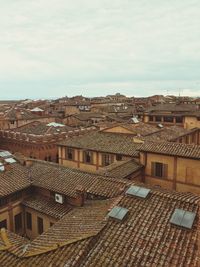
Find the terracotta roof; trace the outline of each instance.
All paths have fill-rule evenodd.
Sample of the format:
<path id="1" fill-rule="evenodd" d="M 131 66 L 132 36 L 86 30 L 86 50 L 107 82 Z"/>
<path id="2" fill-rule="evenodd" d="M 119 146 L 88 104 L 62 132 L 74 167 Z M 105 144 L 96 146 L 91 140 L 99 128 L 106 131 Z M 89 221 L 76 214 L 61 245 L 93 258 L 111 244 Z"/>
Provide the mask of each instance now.
<path id="1" fill-rule="evenodd" d="M 143 199 L 135 197 L 125 196 L 116 204 L 121 207 L 128 208 L 129 212 L 127 217 L 124 221 L 120 222 L 110 219 L 96 240 L 95 245 L 91 248 L 90 253 L 85 257 L 81 266 L 122 266 L 126 267 L 139 266 L 171 266 L 175 267 L 186 266 L 198 266 L 197 260 L 198 254 L 198 229 L 199 215 L 190 231 L 173 226 L 169 221 L 176 207 L 198 213 L 200 208 L 197 204 L 200 198 L 191 194 L 181 194 L 152 190 L 149 197 Z"/>
<path id="2" fill-rule="evenodd" d="M 119 198 L 108 201 L 92 201 L 87 203 L 85 207 L 75 209 L 66 215 L 45 233 L 34 240 L 27 245 L 21 246 L 21 254 L 18 246 L 18 253 L 15 253 L 15 242 L 13 243 L 12 250 L 5 250 L 0 252 L 0 261 L 5 267 L 38 266 L 79 266 L 83 267 L 102 266 L 109 267 L 113 266 L 120 267 L 145 266 L 162 266 L 185 267 L 190 266 L 199 267 L 198 256 L 199 210 L 198 202 L 200 198 L 190 193 L 180 193 L 158 189 L 151 189 L 151 191 L 146 199 L 135 197 L 125 195 Z M 191 230 L 187 230 L 181 227 L 177 227 L 170 223 L 171 216 L 176 208 L 182 209 L 196 213 L 196 218 Z M 107 217 L 108 212 L 116 205 L 123 207 L 129 210 L 128 215 L 123 221 L 117 221 Z M 17 243 L 21 243 L 20 239 Z"/>
<path id="3" fill-rule="evenodd" d="M 60 219 L 61 218 L 72 209 L 72 207 L 68 205 L 67 206 L 62 204 L 57 203 L 54 199 L 50 199 L 40 196 L 34 196 L 24 200 L 22 204 L 25 206 L 40 212 L 50 216 L 56 219 Z"/>
<path id="4" fill-rule="evenodd" d="M 70 197 L 76 197 L 76 192 L 77 186 L 82 186 L 88 194 L 93 194 L 98 196 L 107 197 L 111 197 L 118 196 L 127 185 L 127 183 L 123 180 L 117 180 L 112 178 L 90 173 L 84 172 L 76 169 L 72 169 L 58 165 L 59 164 L 50 163 L 43 161 L 36 160 L 32 160 L 33 164 L 30 169 L 31 171 L 31 176 L 34 186 L 40 187 L 66 195 Z"/>
<path id="5" fill-rule="evenodd" d="M 146 123 L 140 122 L 136 123 L 124 123 L 113 126 L 110 127 L 110 130 L 111 129 L 117 126 L 120 127 L 122 127 L 132 132 L 133 135 L 138 135 L 145 136 L 161 131 L 157 127 Z M 106 130 L 109 130 L 109 127 L 108 129 L 104 129 Z M 118 134 L 118 132 L 115 133 Z"/>
<path id="6" fill-rule="evenodd" d="M 99 113 L 83 112 L 85 113 L 81 113 L 73 115 L 71 116 L 77 118 L 79 120 L 84 121 L 91 120 L 93 118 L 100 118 L 104 119 L 105 117 L 103 114 Z"/>
<path id="7" fill-rule="evenodd" d="M 119 161 L 115 162 L 108 166 L 103 168 L 104 169 L 99 170 L 99 172 L 98 173 L 103 175 L 115 178 L 119 178 L 124 179 L 122 178 L 127 178 L 132 174 L 138 171 L 139 171 L 142 167 L 143 166 L 134 160 L 128 160 L 126 161 Z"/>
<path id="8" fill-rule="evenodd" d="M 192 111 L 197 110 L 197 106 L 193 104 L 180 104 L 171 103 L 167 104 L 162 104 L 151 107 L 148 109 L 146 110 L 149 112 L 156 111 L 161 112 L 165 111 L 176 112 L 188 112 Z"/>
<path id="9" fill-rule="evenodd" d="M 186 134 L 188 134 L 192 131 L 190 130 L 184 129 L 183 127 L 175 126 L 175 125 L 173 126 L 165 127 L 156 132 L 149 135 L 145 137 L 145 140 L 148 141 L 157 141 L 161 142 L 166 141 L 170 141 Z"/>
<path id="10" fill-rule="evenodd" d="M 0 197 L 6 196 L 10 194 L 23 189 L 30 186 L 30 182 L 28 174 L 28 170 L 23 166 L 20 163 L 16 162 L 17 163 L 8 164 L 8 169 L 7 169 L 4 171 L 0 171 Z"/>
<path id="11" fill-rule="evenodd" d="M 165 142 L 159 143 L 161 142 L 146 142 L 141 146 L 139 150 L 142 151 L 168 155 L 184 157 L 196 159 L 200 159 L 200 146 L 196 145 L 183 144 L 179 143 Z"/>
<path id="12" fill-rule="evenodd" d="M 34 254 L 39 254 L 45 252 L 48 250 L 52 251 L 53 250 L 60 246 L 60 247 L 68 244 L 76 242 L 89 237 L 97 235 L 100 231 L 105 225 L 106 223 L 104 219 L 107 213 L 107 211 L 111 204 L 111 201 L 107 201 L 91 201 L 85 204 L 84 208 L 76 208 L 74 209 L 57 222 L 45 233 L 39 236 L 34 240 L 31 243 L 24 255 L 26 257 L 32 256 Z"/>
<path id="13" fill-rule="evenodd" d="M 76 137 L 71 138 L 59 143 L 59 145 L 71 147 L 78 148 L 86 149 L 96 151 L 108 153 L 120 154 L 137 157 L 138 155 L 138 151 L 137 151 L 141 145 L 139 144 L 134 143 L 132 136 L 123 135 L 112 133 L 96 132 L 92 132 L 87 135 Z"/>
<path id="14" fill-rule="evenodd" d="M 37 121 L 36 121 L 29 123 L 20 127 L 11 130 L 14 132 L 17 132 L 31 134 L 38 135 L 53 134 L 57 133 L 56 134 L 73 130 L 73 128 L 69 126 L 65 126 L 67 125 L 60 127 L 48 126 L 48 124 Z"/>

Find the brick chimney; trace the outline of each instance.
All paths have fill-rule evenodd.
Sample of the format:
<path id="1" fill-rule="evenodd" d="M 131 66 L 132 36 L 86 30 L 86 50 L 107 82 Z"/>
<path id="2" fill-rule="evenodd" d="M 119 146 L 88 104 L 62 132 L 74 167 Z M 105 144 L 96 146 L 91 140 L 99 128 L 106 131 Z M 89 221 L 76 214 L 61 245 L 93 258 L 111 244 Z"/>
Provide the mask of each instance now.
<path id="1" fill-rule="evenodd" d="M 30 159 L 26 159 L 25 162 L 25 166 L 27 167 L 31 167 L 33 165 L 33 161 Z"/>
<path id="2" fill-rule="evenodd" d="M 76 191 L 76 198 L 75 202 L 77 206 L 83 206 L 86 198 L 86 193 L 83 187 L 81 186 L 77 186 Z"/>

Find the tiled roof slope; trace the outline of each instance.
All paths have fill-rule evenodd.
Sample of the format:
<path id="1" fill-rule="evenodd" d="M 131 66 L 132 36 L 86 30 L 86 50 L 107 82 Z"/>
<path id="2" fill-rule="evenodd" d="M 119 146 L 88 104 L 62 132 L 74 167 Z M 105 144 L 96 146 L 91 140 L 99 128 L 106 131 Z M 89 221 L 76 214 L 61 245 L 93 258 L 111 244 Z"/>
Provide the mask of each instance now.
<path id="1" fill-rule="evenodd" d="M 84 188 L 86 192 L 92 194 L 104 197 L 114 197 L 120 194 L 125 187 L 126 187 L 128 183 L 122 180 L 117 180 L 112 178 L 90 173 L 85 172 L 75 169 L 71 169 L 66 167 L 60 166 L 57 164 L 49 163 L 37 160 L 32 160 L 34 165 L 30 168 L 32 181 L 33 181 L 33 185 L 51 190 L 59 193 L 64 194 L 70 197 L 76 197 L 76 190 L 78 185 Z"/>
<path id="2" fill-rule="evenodd" d="M 17 254 L 8 250 L 1 251 L 0 256 L 0 262 L 3 262 L 5 267 L 19 267 L 23 266 L 30 267 L 41 267 L 58 266 L 56 267 L 73 266 L 87 267 L 100 266 L 110 267 L 157 266 L 187 267 L 189 266 L 198 267 L 198 249 L 199 215 L 199 197 L 189 193 L 180 193 L 158 189 L 151 189 L 150 195 L 145 199 L 125 195 L 111 201 L 93 201 L 89 203 L 84 207 L 75 209 L 66 215 L 45 233 L 34 240 L 27 246 L 21 248 L 24 254 L 19 254 L 19 248 Z M 174 226 L 170 223 L 170 219 L 176 207 L 182 209 L 196 213 L 196 218 L 191 230 L 187 230 L 181 227 Z M 110 218 L 105 219 L 108 212 L 115 205 L 123 207 L 129 210 L 128 216 L 122 221 L 117 221 Z M 12 249 L 15 250 L 15 244 Z"/>
<path id="3" fill-rule="evenodd" d="M 74 137 L 66 140 L 59 143 L 59 145 L 68 146 L 70 147 L 86 149 L 108 153 L 122 154 L 125 155 L 138 157 L 138 152 L 137 150 L 140 148 L 141 144 L 138 144 L 134 143 L 132 136 L 123 135 L 111 133 L 106 133 L 102 132 L 98 131 L 100 132 L 94 132 L 87 135 L 82 136 L 78 137 Z"/>
<path id="4" fill-rule="evenodd" d="M 51 134 L 70 131 L 71 130 L 73 130 L 73 128 L 65 125 L 66 126 L 58 127 L 49 126 L 45 123 L 39 122 L 40 121 L 35 121 L 17 128 L 16 129 L 12 129 L 13 132 L 17 132 L 31 134 L 38 135 Z"/>
<path id="5" fill-rule="evenodd" d="M 200 159 L 200 146 L 196 145 L 185 144 L 168 142 L 146 142 L 141 146 L 139 150 L 142 151 L 156 153 L 169 155 L 176 156 L 191 158 L 196 159 Z"/>
<path id="6" fill-rule="evenodd" d="M 147 266 L 171 266 L 175 267 L 192 266 L 198 266 L 197 260 L 198 252 L 198 230 L 199 216 L 190 231 L 180 228 L 174 226 L 169 222 L 175 208 L 179 208 L 199 213 L 199 207 L 197 204 L 198 197 L 193 197 L 192 194 L 180 194 L 158 191 L 153 191 L 147 199 L 142 199 L 125 195 L 117 205 L 129 209 L 128 217 L 123 222 L 119 222 L 109 219 L 107 225 L 105 226 L 95 244 L 80 266 L 114 266 L 118 267 Z"/>
<path id="7" fill-rule="evenodd" d="M 21 119 L 24 120 L 33 119 L 37 119 L 41 117 L 37 115 L 32 113 L 32 112 L 26 109 L 21 109 L 23 108 L 18 109 L 14 108 L 12 108 L 6 112 L 4 116 L 6 119 L 15 120 Z"/>
<path id="8" fill-rule="evenodd" d="M 107 200 L 105 201 L 88 201 L 83 208 L 76 208 L 66 215 L 52 226 L 49 230 L 41 235 L 31 242 L 24 242 L 23 246 L 16 235 L 16 241 L 11 240 L 12 233 L 7 233 L 12 245 L 9 250 L 1 251 L 0 256 L 0 262 L 4 264 L 5 267 L 41 267 L 41 266 L 45 267 L 54 266 L 59 267 L 70 266 L 79 266 L 83 258 L 89 251 L 91 245 L 94 241 L 92 237 L 98 234 L 106 224 L 105 217 L 112 202 Z M 19 243 L 21 246 L 19 250 Z"/>
<path id="9" fill-rule="evenodd" d="M 97 235 L 100 231 L 105 225 L 106 223 L 105 219 L 104 219 L 111 204 L 111 200 L 102 201 L 88 201 L 83 208 L 76 208 L 74 209 L 51 227 L 47 232 L 42 234 L 32 241 L 25 254 L 24 255 L 25 257 L 29 257 L 35 254 L 37 255 L 47 251 L 48 250 L 52 251 L 54 246 L 55 250 L 58 246 L 60 247 L 68 244 L 73 243 L 86 238 Z"/>
<path id="10" fill-rule="evenodd" d="M 188 134 L 193 131 L 182 128 L 184 127 L 175 126 L 175 125 L 173 126 L 165 127 L 159 131 L 155 133 L 149 135 L 145 137 L 145 140 L 148 141 L 157 141 L 161 142 L 166 141 L 170 141 L 186 134 Z"/>
<path id="11" fill-rule="evenodd" d="M 92 119 L 93 118 L 102 118 L 102 119 L 106 117 L 102 114 L 100 113 L 84 112 L 86 113 L 81 113 L 73 115 L 71 115 L 79 120 L 83 121 Z"/>
<path id="12" fill-rule="evenodd" d="M 72 207 L 68 205 L 68 206 L 61 204 L 57 203 L 54 199 L 50 199 L 40 196 L 34 196 L 24 200 L 22 204 L 26 207 L 28 207 L 45 214 L 50 216 L 56 219 L 60 219 L 67 213 L 72 209 Z"/>
<path id="13" fill-rule="evenodd" d="M 0 172 L 0 197 L 6 196 L 19 190 L 21 190 L 29 186 L 30 186 L 30 182 L 28 172 L 28 170 L 23 166 L 19 163 L 15 162 L 17 163 L 15 163 L 8 165 L 8 169 L 2 172 Z"/>
<path id="14" fill-rule="evenodd" d="M 155 126 L 145 123 L 141 122 L 137 122 L 139 123 L 130 123 L 122 124 L 121 126 L 125 128 L 126 128 L 131 131 L 135 134 L 137 135 L 146 136 L 150 134 L 153 134 L 160 131 L 160 129 L 159 129 Z"/>
<path id="15" fill-rule="evenodd" d="M 124 178 L 128 178 L 127 177 L 135 172 L 136 172 L 142 168 L 142 165 L 137 162 L 134 160 L 128 160 L 126 161 L 119 161 L 115 162 L 112 164 L 100 170 L 99 169 L 99 174 L 100 174 L 111 177 L 116 178 L 120 178 L 120 179 Z"/>
<path id="16" fill-rule="evenodd" d="M 181 112 L 185 111 L 186 112 L 197 110 L 197 106 L 192 104 L 178 104 L 172 103 L 168 103 L 166 104 L 162 104 L 148 108 L 146 111 L 148 112 L 157 111 L 161 112 L 164 111 L 177 112 Z"/>

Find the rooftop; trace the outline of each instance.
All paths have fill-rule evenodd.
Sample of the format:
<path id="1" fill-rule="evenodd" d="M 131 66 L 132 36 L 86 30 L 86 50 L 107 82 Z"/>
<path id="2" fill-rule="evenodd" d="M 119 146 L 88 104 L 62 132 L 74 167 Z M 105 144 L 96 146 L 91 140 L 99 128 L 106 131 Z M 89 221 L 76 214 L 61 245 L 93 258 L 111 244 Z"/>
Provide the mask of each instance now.
<path id="1" fill-rule="evenodd" d="M 196 145 L 184 144 L 180 143 L 164 142 L 145 142 L 139 149 L 140 151 L 156 153 L 170 155 L 174 156 L 185 157 L 195 159 L 200 159 L 200 146 Z"/>
<path id="2" fill-rule="evenodd" d="M 20 127 L 11 130 L 14 132 L 24 133 L 29 134 L 39 135 L 52 134 L 62 132 L 66 132 L 74 129 L 72 127 L 61 124 L 51 123 L 47 124 L 42 122 L 36 121 L 29 123 Z"/>
<path id="3" fill-rule="evenodd" d="M 200 198 L 190 193 L 180 193 L 159 189 L 151 189 L 146 199 L 124 194 L 123 196 L 105 201 L 89 201 L 83 208 L 76 208 L 65 215 L 46 232 L 31 242 L 30 242 L 7 231 L 10 246 L 6 246 L 2 239 L 0 243 L 4 248 L 0 254 L 0 262 L 3 262 L 5 267 L 26 266 L 49 266 L 53 265 L 58 266 L 78 266 L 82 267 L 103 266 L 129 267 L 136 266 L 171 266 L 176 267 L 199 266 L 198 243 L 199 221 L 199 204 Z M 170 221 L 176 209 L 179 209 L 195 213 L 196 217 L 191 229 L 188 230 L 183 227 L 174 225 Z M 118 221 L 108 217 L 109 212 L 116 206 L 121 207 L 128 210 L 128 214 L 123 221 Z"/>
<path id="4" fill-rule="evenodd" d="M 97 131 L 99 132 L 93 132 L 83 136 L 78 137 L 74 137 L 66 140 L 59 143 L 59 145 L 64 146 L 79 148 L 102 152 L 109 153 L 121 154 L 136 157 L 138 156 L 138 151 L 136 151 L 140 148 L 141 144 L 136 144 L 133 139 L 131 135 L 123 135 L 112 133 L 108 133 Z"/>
<path id="5" fill-rule="evenodd" d="M 129 176 L 135 172 L 136 172 L 142 168 L 142 165 L 137 162 L 134 160 L 128 160 L 124 161 L 119 161 L 115 162 L 108 166 L 103 168 L 104 169 L 99 170 L 99 174 L 101 174 L 105 176 L 116 178 L 120 178 L 120 179 L 124 178 L 128 178 Z"/>

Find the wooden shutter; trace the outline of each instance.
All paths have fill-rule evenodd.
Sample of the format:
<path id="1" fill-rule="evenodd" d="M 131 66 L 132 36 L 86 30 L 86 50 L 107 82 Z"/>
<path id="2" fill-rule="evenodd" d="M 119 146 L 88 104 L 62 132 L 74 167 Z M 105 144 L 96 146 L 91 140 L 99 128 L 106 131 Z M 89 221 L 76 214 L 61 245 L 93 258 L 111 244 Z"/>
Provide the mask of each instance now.
<path id="1" fill-rule="evenodd" d="M 114 161 L 114 156 L 115 155 L 111 154 L 111 163 L 110 161 L 111 165 Z"/>
<path id="2" fill-rule="evenodd" d="M 93 164 L 94 159 L 93 158 L 94 154 L 93 156 L 93 152 L 90 152 L 90 163 Z"/>
<path id="3" fill-rule="evenodd" d="M 151 176 L 155 176 L 155 169 L 156 165 L 155 162 L 151 162 Z"/>
<path id="4" fill-rule="evenodd" d="M 163 177 L 166 178 L 168 177 L 168 165 L 167 164 L 163 164 Z"/>

